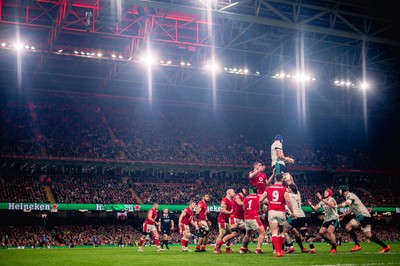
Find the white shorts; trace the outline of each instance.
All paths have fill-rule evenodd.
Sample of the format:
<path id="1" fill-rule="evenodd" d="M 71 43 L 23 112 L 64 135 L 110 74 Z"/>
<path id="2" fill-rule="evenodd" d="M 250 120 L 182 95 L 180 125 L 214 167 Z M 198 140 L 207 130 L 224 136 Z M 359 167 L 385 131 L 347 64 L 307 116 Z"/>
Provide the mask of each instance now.
<path id="1" fill-rule="evenodd" d="M 152 225 L 148 224 L 145 222 L 143 224 L 143 233 L 149 233 L 153 231 L 157 231 L 157 229 L 156 225 Z"/>
<path id="2" fill-rule="evenodd" d="M 278 222 L 279 225 L 283 225 L 286 220 L 286 217 L 285 212 L 280 212 L 272 210 L 271 210 L 269 211 L 268 212 L 268 220 L 270 223 L 273 222 Z"/>
<path id="3" fill-rule="evenodd" d="M 262 226 L 263 226 L 263 225 L 260 220 L 261 219 L 257 218 L 255 219 L 245 220 L 245 226 L 246 230 L 251 230 L 255 231 L 256 230 Z"/>

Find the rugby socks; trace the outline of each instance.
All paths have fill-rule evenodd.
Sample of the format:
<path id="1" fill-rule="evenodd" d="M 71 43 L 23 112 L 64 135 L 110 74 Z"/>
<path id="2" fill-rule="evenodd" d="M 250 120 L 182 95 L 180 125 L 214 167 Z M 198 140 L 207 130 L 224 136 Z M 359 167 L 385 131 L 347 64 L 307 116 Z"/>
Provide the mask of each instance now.
<path id="1" fill-rule="evenodd" d="M 371 240 L 376 243 L 380 245 L 384 248 L 385 248 L 388 246 L 380 240 L 374 235 L 373 234 L 370 238 L 370 240 Z"/>
<path id="2" fill-rule="evenodd" d="M 353 240 L 356 246 L 357 244 L 359 247 L 359 244 L 357 236 L 354 230 L 355 229 L 352 229 L 349 231 L 348 232 Z"/>
<path id="3" fill-rule="evenodd" d="M 301 250 L 305 249 L 304 248 L 302 241 L 300 236 L 295 236 L 295 239 Z"/>

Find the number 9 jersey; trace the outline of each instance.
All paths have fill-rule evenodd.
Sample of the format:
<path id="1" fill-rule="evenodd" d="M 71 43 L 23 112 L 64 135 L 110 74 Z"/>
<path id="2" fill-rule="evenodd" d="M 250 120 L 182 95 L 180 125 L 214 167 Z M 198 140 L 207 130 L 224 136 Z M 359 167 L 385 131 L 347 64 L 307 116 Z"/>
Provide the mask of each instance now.
<path id="1" fill-rule="evenodd" d="M 275 185 L 271 185 L 266 189 L 268 201 L 268 211 L 272 211 L 271 210 L 279 212 L 286 212 L 285 207 L 285 200 L 284 196 L 287 192 L 287 188 L 281 184 L 273 184 Z"/>

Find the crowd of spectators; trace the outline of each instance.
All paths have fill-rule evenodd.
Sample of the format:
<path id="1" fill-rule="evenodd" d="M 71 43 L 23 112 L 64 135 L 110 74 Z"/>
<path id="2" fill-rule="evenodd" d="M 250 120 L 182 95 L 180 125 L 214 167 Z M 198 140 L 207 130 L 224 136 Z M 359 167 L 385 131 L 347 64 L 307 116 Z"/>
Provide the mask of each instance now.
<path id="1" fill-rule="evenodd" d="M 169 162 L 191 164 L 209 164 L 249 166 L 257 159 L 270 164 L 269 150 L 273 137 L 277 132 L 286 136 L 285 149 L 288 155 L 295 158 L 297 166 L 322 167 L 329 169 L 343 168 L 360 169 L 376 168 L 377 157 L 373 157 L 376 153 L 367 145 L 359 145 L 342 139 L 347 136 L 342 124 L 335 121 L 328 121 L 317 127 L 318 132 L 306 137 L 302 137 L 294 131 L 281 132 L 276 126 L 279 117 L 250 111 L 223 109 L 216 113 L 206 108 L 199 107 L 187 108 L 183 106 L 166 105 L 150 108 L 142 103 L 135 101 L 82 97 L 41 95 L 27 99 L 15 97 L 6 97 L 0 101 L 2 126 L 0 130 L 1 145 L 0 154 L 4 156 L 21 155 L 45 155 L 51 157 L 69 157 L 85 159 L 126 159 L 134 161 Z"/>
<path id="2" fill-rule="evenodd" d="M 44 183 L 39 176 L 32 177 L 31 175 L 13 175 L 5 174 L 7 175 L 0 174 L 0 202 L 48 202 L 44 188 Z"/>
<path id="3" fill-rule="evenodd" d="M 114 178 L 103 176 L 94 176 L 89 174 L 73 175 L 65 175 L 55 176 L 52 180 L 51 186 L 55 200 L 59 203 L 97 203 L 101 204 L 120 203 L 129 204 L 127 203 L 132 203 L 132 194 L 125 179 L 119 178 Z"/>
<path id="4" fill-rule="evenodd" d="M 120 203 L 127 204 L 135 204 L 139 203 L 150 204 L 157 202 L 161 204 L 186 204 L 191 200 L 200 201 L 206 192 L 211 195 L 210 204 L 218 205 L 229 188 L 248 187 L 247 175 L 241 177 L 219 174 L 205 175 L 201 176 L 189 174 L 171 174 L 167 172 L 153 176 L 140 174 L 124 175 L 126 176 L 89 173 L 71 174 L 60 174 L 47 175 L 17 171 L 9 172 L 0 169 L 0 202 L 49 202 L 50 200 L 44 189 L 45 185 L 50 189 L 56 203 L 79 203 L 114 204 Z M 338 202 L 342 201 L 337 192 L 339 185 L 348 184 L 352 192 L 357 194 L 367 207 L 400 207 L 400 195 L 393 190 L 393 186 L 399 182 L 394 177 L 386 176 L 386 182 L 382 182 L 382 177 L 378 175 L 365 176 L 361 175 L 324 177 L 318 175 L 302 174 L 296 174 L 294 179 L 302 195 L 303 205 L 307 204 L 307 200 L 316 201 L 316 192 L 322 193 L 326 188 L 330 188 L 335 192 L 334 196 Z"/>

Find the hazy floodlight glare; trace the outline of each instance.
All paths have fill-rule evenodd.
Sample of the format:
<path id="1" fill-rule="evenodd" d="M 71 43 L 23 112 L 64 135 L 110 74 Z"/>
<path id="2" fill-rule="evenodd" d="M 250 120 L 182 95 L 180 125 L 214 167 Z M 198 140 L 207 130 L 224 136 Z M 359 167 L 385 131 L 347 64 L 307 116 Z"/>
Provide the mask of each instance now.
<path id="1" fill-rule="evenodd" d="M 366 90 L 368 88 L 368 84 L 366 83 L 362 83 L 360 86 L 361 89 Z"/>
<path id="2" fill-rule="evenodd" d="M 155 56 L 151 54 L 147 54 L 147 55 L 141 58 L 140 57 L 140 61 L 146 63 L 146 65 L 153 65 L 156 61 L 157 63 L 157 60 Z M 169 64 L 172 62 L 168 61 L 167 64 Z"/>
<path id="3" fill-rule="evenodd" d="M 215 64 L 207 64 L 205 67 L 205 69 L 209 70 L 213 72 L 214 72 L 218 71 L 219 67 L 218 64 L 214 63 Z"/>
<path id="4" fill-rule="evenodd" d="M 13 47 L 17 50 L 20 50 L 24 47 L 22 43 L 15 43 Z"/>
<path id="5" fill-rule="evenodd" d="M 294 78 L 299 81 L 309 81 L 311 78 L 309 76 L 303 75 L 296 75 Z"/>

